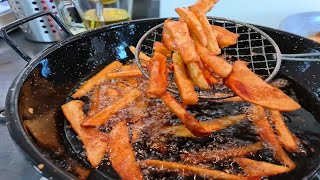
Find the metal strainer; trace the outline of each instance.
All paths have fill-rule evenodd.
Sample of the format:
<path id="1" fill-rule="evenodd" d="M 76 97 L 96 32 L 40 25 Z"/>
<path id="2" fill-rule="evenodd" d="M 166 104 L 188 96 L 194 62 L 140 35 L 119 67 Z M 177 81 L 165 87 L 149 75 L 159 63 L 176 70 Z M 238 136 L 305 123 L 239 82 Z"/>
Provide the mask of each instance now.
<path id="1" fill-rule="evenodd" d="M 236 44 L 232 46 L 223 49 L 222 54 L 223 58 L 231 63 L 232 61 L 240 59 L 248 62 L 248 67 L 267 82 L 268 82 L 276 75 L 280 68 L 281 62 L 281 53 L 279 48 L 273 39 L 268 35 L 259 29 L 249 24 L 223 18 L 213 17 L 207 18 L 211 24 L 223 27 L 230 31 L 240 35 Z M 152 28 L 142 36 L 136 47 L 135 61 L 145 77 L 150 78 L 147 69 L 141 65 L 140 60 L 138 55 L 141 51 L 150 56 L 152 56 L 154 51 L 153 48 L 154 41 L 161 41 L 162 37 L 163 23 Z M 223 85 L 217 84 L 210 90 L 201 90 L 196 87 L 196 90 L 200 99 L 221 99 L 234 96 L 233 92 Z M 173 73 L 169 74 L 168 90 L 173 93 L 178 94 L 177 87 L 173 79 Z M 168 61 L 173 62 L 170 58 Z"/>

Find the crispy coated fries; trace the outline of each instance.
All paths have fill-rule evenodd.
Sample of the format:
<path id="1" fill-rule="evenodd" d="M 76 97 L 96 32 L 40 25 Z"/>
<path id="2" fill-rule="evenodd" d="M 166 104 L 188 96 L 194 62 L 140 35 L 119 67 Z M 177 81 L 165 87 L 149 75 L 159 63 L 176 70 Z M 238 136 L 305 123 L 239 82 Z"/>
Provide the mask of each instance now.
<path id="1" fill-rule="evenodd" d="M 274 150 L 275 156 L 278 160 L 286 165 L 290 168 L 292 169 L 296 168 L 294 163 L 286 153 L 283 149 L 278 139 L 275 135 L 272 128 L 267 119 L 267 117 L 264 108 L 260 106 L 256 105 L 252 105 L 252 109 L 251 111 L 252 115 L 251 119 L 253 122 L 256 128 L 257 133 L 258 133 L 262 140 L 263 141 L 270 147 Z"/>
<path id="2" fill-rule="evenodd" d="M 193 83 L 197 86 L 202 89 L 207 90 L 211 88 L 206 79 L 202 71 L 197 63 L 191 63 L 186 65 L 190 76 L 193 81 Z"/>
<path id="3" fill-rule="evenodd" d="M 192 81 L 187 77 L 187 70 L 183 61 L 179 53 L 173 53 L 172 60 L 173 60 L 174 72 L 174 79 L 177 85 L 180 95 L 182 102 L 182 103 L 187 105 L 196 104 L 198 103 L 198 97 L 194 89 L 194 85 Z"/>
<path id="4" fill-rule="evenodd" d="M 183 154 L 179 156 L 186 162 L 189 162 L 194 164 L 198 164 L 204 162 L 214 162 L 233 157 L 241 157 L 246 156 L 250 154 L 254 154 L 263 148 L 263 146 L 261 142 L 256 143 L 248 145 L 248 146 L 233 148 L 224 149 L 220 150 L 213 150 L 201 152 L 194 154 L 195 153 L 187 154 Z"/>
<path id="5" fill-rule="evenodd" d="M 168 30 L 172 37 L 176 47 L 175 50 L 179 52 L 181 55 L 183 60 L 186 64 L 193 63 L 199 60 L 199 56 L 197 54 L 195 50 L 195 47 L 192 39 L 191 39 L 188 27 L 186 23 L 182 21 L 174 21 L 170 19 L 167 19 L 164 24 L 164 28 Z"/>
<path id="6" fill-rule="evenodd" d="M 193 135 L 198 136 L 204 136 L 210 134 L 211 132 L 206 130 L 202 125 L 181 106 L 174 97 L 173 97 L 168 93 L 166 92 L 161 98 L 162 101 L 168 106 L 170 110 L 176 114 L 176 115 L 182 122 L 185 126 Z"/>
<path id="7" fill-rule="evenodd" d="M 157 52 L 155 52 L 150 63 L 150 66 L 148 67 L 150 76 L 148 86 L 148 88 L 146 92 L 148 93 L 156 96 L 159 97 L 166 92 L 167 86 L 167 66 L 166 64 L 167 58 L 163 55 Z"/>
<path id="8" fill-rule="evenodd" d="M 249 176 L 255 177 L 270 176 L 276 175 L 280 174 L 285 173 L 291 170 L 290 168 L 273 164 L 265 162 L 252 160 L 251 159 L 243 158 L 235 158 L 235 160 L 241 167 L 245 173 Z"/>
<path id="9" fill-rule="evenodd" d="M 132 70 L 128 70 L 117 72 L 109 73 L 106 75 L 106 79 L 116 79 L 120 78 L 121 79 L 125 79 L 135 77 L 142 76 L 142 74 L 140 70 L 138 69 L 130 69 Z"/>
<path id="10" fill-rule="evenodd" d="M 107 146 L 107 142 L 101 140 L 107 137 L 107 135 L 96 128 L 85 128 L 81 127 L 81 123 L 85 120 L 85 115 L 83 111 L 83 108 L 84 104 L 82 101 L 78 100 L 73 100 L 66 104 L 65 104 L 61 107 L 64 114 L 67 119 L 70 123 L 74 131 L 76 132 L 83 143 L 84 144 L 88 160 L 95 169 L 100 163 L 102 159 L 105 154 Z"/>
<path id="11" fill-rule="evenodd" d="M 168 58 L 170 58 L 172 55 L 172 51 L 169 50 L 163 43 L 156 41 L 153 46 L 154 51 L 162 54 Z"/>
<path id="12" fill-rule="evenodd" d="M 217 131 L 228 127 L 233 125 L 239 122 L 245 118 L 245 115 L 244 114 L 233 116 L 229 116 L 212 120 L 199 123 L 209 132 Z M 161 131 L 164 133 L 168 133 L 176 136 L 183 137 L 194 137 L 192 133 L 183 125 L 179 125 L 181 126 L 170 126 L 164 127 Z"/>
<path id="13" fill-rule="evenodd" d="M 129 131 L 127 124 L 124 120 L 115 125 L 109 134 L 108 143 L 107 153 L 109 157 L 112 166 L 121 178 L 121 179 L 126 180 L 138 180 L 143 179 L 139 166 L 135 158 L 134 151 L 130 142 Z"/>
<path id="14" fill-rule="evenodd" d="M 203 46 L 207 46 L 208 42 L 207 43 L 207 38 L 205 35 L 206 32 L 205 31 L 198 19 L 194 13 L 184 8 L 176 8 L 176 11 L 179 15 L 187 24 L 190 31 L 194 33 L 196 37 Z"/>
<path id="15" fill-rule="evenodd" d="M 299 151 L 299 147 L 293 135 L 285 124 L 283 120 L 282 116 L 280 112 L 275 110 L 270 110 L 271 115 L 271 119 L 273 122 L 275 126 L 275 129 L 280 141 L 285 149 L 290 152 L 297 152 Z"/>
<path id="16" fill-rule="evenodd" d="M 237 43 L 237 40 L 239 36 L 240 35 L 232 32 L 231 32 L 224 28 L 219 26 L 213 25 L 211 27 L 215 32 L 217 35 L 217 40 L 220 47 L 220 48 L 224 48 L 235 44 Z"/>
<path id="17" fill-rule="evenodd" d="M 225 172 L 217 170 L 215 170 L 207 169 L 195 166 L 180 164 L 180 163 L 164 161 L 156 160 L 144 160 L 139 163 L 143 166 L 150 166 L 159 168 L 159 170 L 166 170 L 179 172 L 183 174 L 184 175 L 191 175 L 195 174 L 201 176 L 208 177 L 206 178 L 223 179 L 231 179 L 233 180 L 238 179 L 242 179 L 243 177 L 241 176 L 229 174 Z"/>
<path id="18" fill-rule="evenodd" d="M 281 91 L 280 89 L 273 87 L 265 82 L 257 75 L 250 70 L 247 66 L 245 62 L 241 61 L 236 61 L 233 65 L 233 69 L 231 74 L 225 79 L 225 83 L 229 88 L 233 90 L 235 94 L 236 94 L 247 101 L 264 107 L 270 109 L 281 111 L 293 111 L 297 110 L 301 108 L 301 106 L 291 98 Z"/>
<path id="19" fill-rule="evenodd" d="M 142 91 L 141 93 L 138 89 L 133 89 L 121 98 L 119 99 L 113 104 L 107 107 L 98 113 L 94 116 L 87 119 L 82 123 L 82 126 L 99 126 L 103 124 L 114 114 L 119 110 L 123 108 L 135 100 L 142 95 Z"/>
<path id="20" fill-rule="evenodd" d="M 152 58 L 142 52 L 140 52 L 139 57 L 140 59 L 146 62 L 149 62 L 151 59 Z M 134 46 L 130 46 L 129 48 L 133 55 L 134 53 L 134 56 L 136 52 L 136 48 Z"/>
<path id="21" fill-rule="evenodd" d="M 210 67 L 213 72 L 219 76 L 223 78 L 227 77 L 231 72 L 232 70 L 232 65 L 231 65 L 223 59 L 211 53 L 210 52 L 208 49 L 203 46 L 197 41 L 195 41 L 195 44 L 197 52 L 198 52 L 202 62 L 206 64 L 209 68 Z"/>
<path id="22" fill-rule="evenodd" d="M 85 82 L 72 96 L 74 98 L 79 98 L 83 96 L 94 88 L 94 86 L 98 85 L 106 79 L 106 74 L 111 73 L 109 72 L 114 72 L 114 71 L 122 66 L 122 65 L 123 64 L 118 61 L 114 61 L 114 62 L 105 67 L 104 69 L 94 76 Z"/>
<path id="23" fill-rule="evenodd" d="M 188 7 L 188 9 L 189 9 L 195 13 L 198 14 L 205 14 L 210 11 L 211 11 L 214 6 L 218 1 L 219 0 L 198 0 L 196 3 Z"/>
<path id="24" fill-rule="evenodd" d="M 172 36 L 168 29 L 165 27 L 163 27 L 162 37 L 162 41 L 165 46 L 170 50 L 172 51 L 176 49 L 176 45 Z"/>

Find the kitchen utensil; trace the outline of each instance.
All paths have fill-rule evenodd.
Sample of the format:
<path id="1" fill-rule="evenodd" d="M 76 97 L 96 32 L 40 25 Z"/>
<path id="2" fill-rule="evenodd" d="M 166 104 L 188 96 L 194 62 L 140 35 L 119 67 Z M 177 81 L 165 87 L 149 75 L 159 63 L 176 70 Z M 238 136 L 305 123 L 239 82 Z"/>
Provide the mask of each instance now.
<path id="1" fill-rule="evenodd" d="M 123 62 L 134 58 L 127 47 L 136 44 L 144 33 L 152 27 L 162 23 L 166 19 L 149 19 L 117 24 L 101 28 L 76 35 L 56 44 L 39 54 L 33 59 L 28 64 L 18 75 L 10 88 L 7 98 L 6 107 L 6 121 L 12 137 L 26 154 L 35 166 L 44 165 L 40 171 L 48 178 L 57 179 L 74 179 L 81 177 L 89 171 L 89 179 L 116 179 L 117 175 L 112 170 L 102 166 L 96 170 L 84 168 L 83 155 L 75 153 L 73 145 L 67 139 L 64 128 L 64 117 L 59 106 L 65 103 L 66 98 L 77 84 L 90 77 L 112 61 L 118 59 Z M 277 76 L 290 80 L 290 88 L 296 93 L 297 101 L 308 111 L 302 110 L 298 112 L 303 118 L 289 122 L 289 128 L 301 139 L 309 142 L 313 152 L 305 157 L 293 157 L 298 166 L 293 172 L 279 176 L 272 177 L 269 179 L 306 179 L 314 177 L 320 166 L 320 136 L 319 132 L 320 126 L 319 120 L 320 116 L 319 110 L 320 106 L 319 96 L 319 81 L 320 75 L 318 71 L 320 65 L 316 63 L 309 63 L 307 67 L 304 62 L 291 62 L 283 64 Z M 272 37 L 284 53 L 306 53 L 320 50 L 320 46 L 312 41 L 287 33 L 263 27 L 258 27 Z M 52 139 L 56 138 L 55 144 L 59 147 L 41 144 L 24 125 L 27 120 L 39 120 L 39 122 L 52 122 L 48 128 L 54 131 Z M 68 133 L 68 138 L 75 140 L 76 136 Z M 29 108 L 35 109 L 33 115 L 28 112 Z M 204 107 L 204 112 L 211 113 L 216 110 L 206 111 L 208 107 Z M 211 103 L 210 107 L 219 106 L 219 103 Z M 285 116 L 291 117 L 298 114 L 289 113 Z M 83 148 L 80 143 L 77 149 Z M 42 124 L 36 124 L 39 128 Z"/>
<path id="2" fill-rule="evenodd" d="M 59 41 L 67 37 L 63 30 L 60 28 L 50 16 L 46 17 L 40 17 L 34 20 L 20 26 L 25 34 L 25 38 L 32 41 L 41 42 L 54 42 Z M 58 12 L 58 8 L 59 0 L 27 0 L 23 1 L 12 0 L 8 0 L 9 4 L 17 19 L 24 18 L 40 12 L 53 12 L 55 15 L 60 16 Z M 69 20 L 73 20 L 73 18 L 69 13 L 67 17 Z"/>
<path id="3" fill-rule="evenodd" d="M 245 23 L 223 18 L 212 17 L 208 19 L 212 25 L 218 25 L 223 27 L 230 31 L 231 31 L 240 35 L 236 44 L 232 46 L 223 49 L 222 53 L 225 60 L 230 61 L 230 56 L 235 60 L 241 59 L 248 62 L 248 65 L 250 69 L 261 77 L 267 82 L 273 79 L 280 69 L 281 64 L 281 60 L 302 61 L 311 61 L 320 62 L 320 53 L 282 54 L 278 46 L 271 37 L 256 27 L 252 25 Z M 147 68 L 143 67 L 140 62 L 139 53 L 143 52 L 151 57 L 154 54 L 153 45 L 155 41 L 161 41 L 162 35 L 163 23 L 152 28 L 143 35 L 136 46 L 136 50 L 135 61 L 145 77 L 149 78 Z M 215 85 L 215 87 L 209 90 L 202 90 L 196 87 L 196 90 L 199 98 L 204 99 L 210 99 L 212 100 L 232 97 L 234 94 L 222 85 Z M 169 77 L 168 91 L 177 94 L 179 93 L 173 79 L 172 73 Z"/>
<path id="4" fill-rule="evenodd" d="M 64 18 L 64 14 L 68 14 L 66 12 L 66 8 L 75 7 L 79 13 L 84 24 L 87 29 L 92 29 L 114 23 L 126 21 L 131 19 L 132 15 L 132 10 L 133 0 L 72 0 L 72 2 L 66 1 L 62 1 L 59 6 Z M 77 26 L 77 24 L 69 21 L 66 19 L 64 20 L 71 26 Z"/>

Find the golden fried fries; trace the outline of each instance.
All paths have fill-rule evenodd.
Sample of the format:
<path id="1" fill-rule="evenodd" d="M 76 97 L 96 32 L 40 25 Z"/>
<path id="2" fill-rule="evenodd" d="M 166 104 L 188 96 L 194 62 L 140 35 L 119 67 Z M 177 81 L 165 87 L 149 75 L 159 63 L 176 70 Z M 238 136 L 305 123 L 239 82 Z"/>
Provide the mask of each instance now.
<path id="1" fill-rule="evenodd" d="M 151 59 L 152 58 L 142 52 L 140 52 L 139 57 L 140 59 L 146 62 L 149 62 Z M 129 48 L 131 52 L 131 53 L 135 55 L 136 52 L 136 48 L 134 46 L 130 46 Z"/>
<path id="2" fill-rule="evenodd" d="M 138 180 L 143 179 L 142 174 L 140 170 L 139 164 L 137 162 L 135 158 L 134 151 L 130 142 L 129 131 L 129 129 L 127 125 L 127 122 L 123 121 L 115 125 L 109 134 L 108 143 L 107 153 L 109 157 L 112 166 L 121 178 L 121 179 L 126 180 Z"/>
<path id="3" fill-rule="evenodd" d="M 176 49 L 176 45 L 172 36 L 168 29 L 165 27 L 163 27 L 162 38 L 162 42 L 170 51 L 174 51 Z"/>
<path id="4" fill-rule="evenodd" d="M 85 115 L 83 111 L 83 108 L 84 104 L 82 101 L 78 100 L 73 100 L 62 106 L 61 108 L 65 116 L 70 123 L 74 131 L 76 132 L 83 143 L 85 148 L 88 160 L 95 169 L 100 163 L 102 159 L 106 152 L 107 144 L 108 143 L 101 140 L 104 139 L 108 136 L 107 135 L 96 128 L 85 128 L 81 127 L 81 122 L 82 124 L 85 119 Z"/>
<path id="5" fill-rule="evenodd" d="M 176 115 L 190 132 L 194 135 L 197 136 L 204 136 L 210 134 L 211 132 L 206 130 L 202 125 L 181 106 L 182 105 L 178 103 L 177 100 L 168 93 L 166 92 L 161 98 L 162 101 L 167 105 L 170 110 L 176 114 Z"/>
<path id="6" fill-rule="evenodd" d="M 214 6 L 218 1 L 219 0 L 198 0 L 196 3 L 188 7 L 188 9 L 189 9 L 195 13 L 198 14 L 205 14 L 210 11 L 211 11 Z"/>
<path id="7" fill-rule="evenodd" d="M 297 152 L 299 151 L 299 147 L 293 135 L 285 124 L 283 120 L 282 116 L 280 112 L 275 110 L 270 110 L 271 115 L 271 119 L 273 122 L 275 126 L 275 130 L 277 134 L 280 141 L 285 149 L 290 152 Z"/>
<path id="8" fill-rule="evenodd" d="M 215 32 L 217 36 L 217 40 L 220 47 L 220 48 L 224 48 L 235 44 L 237 43 L 238 37 L 241 35 L 232 32 L 220 26 L 212 25 L 211 27 Z"/>
<path id="9" fill-rule="evenodd" d="M 209 70 L 210 69 L 207 69 L 202 62 L 203 61 L 198 61 L 196 62 L 201 70 L 204 77 L 209 85 L 213 85 L 219 83 L 219 80 L 214 77 Z"/>
<path id="10" fill-rule="evenodd" d="M 156 41 L 153 46 L 154 51 L 159 53 L 162 54 L 168 58 L 170 58 L 172 55 L 172 51 L 171 51 L 161 42 Z"/>
<path id="11" fill-rule="evenodd" d="M 72 96 L 74 98 L 79 98 L 83 96 L 90 91 L 97 85 L 98 85 L 106 79 L 106 74 L 107 74 L 111 72 L 115 72 L 114 71 L 122 66 L 122 65 L 123 64 L 118 61 L 114 61 L 114 62 L 105 67 L 105 68 L 98 73 L 94 76 L 88 80 L 81 86 L 80 87 Z"/>
<path id="12" fill-rule="evenodd" d="M 260 142 L 257 143 L 248 145 L 248 146 L 233 148 L 224 149 L 218 150 L 213 150 L 201 152 L 195 153 L 197 154 L 192 153 L 188 154 L 183 154 L 179 156 L 186 162 L 189 162 L 194 164 L 198 164 L 204 162 L 214 162 L 233 157 L 241 157 L 246 156 L 252 154 L 254 154 L 263 148 L 263 144 Z"/>
<path id="13" fill-rule="evenodd" d="M 207 169 L 195 166 L 180 164 L 180 163 L 164 161 L 156 160 L 143 160 L 145 161 L 140 161 L 141 166 L 149 166 L 156 167 L 160 170 L 165 170 L 177 172 L 181 173 L 185 175 L 193 175 L 193 174 L 209 178 L 220 179 L 230 179 L 234 180 L 238 179 L 242 179 L 242 176 L 229 174 L 225 172 L 217 170 L 215 170 Z"/>
<path id="14" fill-rule="evenodd" d="M 175 52 L 172 57 L 174 69 L 174 79 L 177 85 L 180 95 L 181 99 L 183 104 L 187 105 L 196 104 L 198 103 L 198 97 L 194 89 L 194 85 L 192 81 L 187 77 L 187 70 L 183 61 L 180 55 L 180 54 Z"/>
<path id="15" fill-rule="evenodd" d="M 231 74 L 225 79 L 225 84 L 239 96 L 247 101 L 264 107 L 269 109 L 281 111 L 293 111 L 297 110 L 301 108 L 301 106 L 291 98 L 281 91 L 280 89 L 273 87 L 265 82 L 257 75 L 250 70 L 247 66 L 245 62 L 241 61 L 236 61 L 233 65 L 233 69 Z"/>
<path id="16" fill-rule="evenodd" d="M 286 165 L 290 168 L 292 169 L 296 168 L 294 163 L 286 153 L 283 149 L 278 139 L 274 133 L 272 128 L 267 119 L 267 117 L 264 108 L 258 105 L 252 105 L 251 113 L 251 120 L 253 121 L 256 130 L 259 135 L 264 143 L 265 143 L 271 148 L 274 150 L 275 156 L 278 160 Z"/>
<path id="17" fill-rule="evenodd" d="M 157 52 L 155 52 L 150 63 L 150 66 L 148 67 L 150 76 L 148 84 L 148 89 L 145 91 L 148 93 L 155 96 L 159 97 L 166 92 L 167 86 L 167 63 L 166 65 L 167 58 L 163 55 Z"/>
<path id="18" fill-rule="evenodd" d="M 244 114 L 240 114 L 242 115 L 230 116 L 224 117 L 207 121 L 203 122 L 200 122 L 200 123 L 206 130 L 207 131 L 211 133 L 211 132 L 220 130 L 226 128 L 235 124 L 239 122 L 245 118 L 245 116 Z M 162 128 L 161 132 L 170 134 L 181 137 L 194 137 L 194 135 L 183 125 L 179 125 L 177 126 L 169 126 Z"/>
<path id="19" fill-rule="evenodd" d="M 190 76 L 192 80 L 195 85 L 202 89 L 207 90 L 211 88 L 204 75 L 202 71 L 197 63 L 191 63 L 186 65 Z"/>
<path id="20" fill-rule="evenodd" d="M 235 158 L 235 160 L 241 167 L 246 174 L 246 175 L 254 177 L 271 176 L 280 174 L 285 173 L 291 170 L 290 168 L 282 166 L 269 163 L 261 161 L 257 161 L 245 158 Z"/>
<path id="21" fill-rule="evenodd" d="M 195 47 L 192 39 L 191 39 L 188 27 L 186 23 L 182 21 L 174 21 L 170 19 L 167 19 L 164 24 L 164 28 L 168 30 L 172 37 L 176 47 L 175 50 L 179 52 L 182 57 L 183 60 L 186 64 L 193 63 L 199 60 L 199 57 L 195 50 Z"/>
<path id="22" fill-rule="evenodd" d="M 137 69 L 126 70 L 124 71 L 109 73 L 106 75 L 106 79 L 111 79 L 109 80 L 116 79 L 124 79 L 131 78 L 135 77 L 142 76 L 142 74 L 140 70 L 140 69 L 137 68 Z"/>
<path id="23" fill-rule="evenodd" d="M 231 66 L 228 62 L 221 58 L 211 53 L 210 52 L 208 49 L 203 46 L 197 41 L 195 41 L 195 44 L 197 52 L 198 52 L 202 62 L 208 66 L 214 73 L 223 78 L 225 78 L 231 73 L 232 69 L 232 64 Z"/>
<path id="24" fill-rule="evenodd" d="M 207 46 L 208 42 L 207 43 L 207 38 L 205 35 L 206 32 L 205 31 L 198 19 L 194 13 L 184 8 L 176 8 L 176 11 L 179 15 L 187 24 L 190 31 L 194 33 L 196 37 L 203 46 Z"/>
<path id="25" fill-rule="evenodd" d="M 84 126 L 99 126 L 103 124 L 113 115 L 119 110 L 123 108 L 135 100 L 142 95 L 142 92 L 137 89 L 133 89 L 130 91 L 125 95 L 119 99 L 114 103 L 104 109 L 95 115 L 85 120 L 81 125 Z"/>

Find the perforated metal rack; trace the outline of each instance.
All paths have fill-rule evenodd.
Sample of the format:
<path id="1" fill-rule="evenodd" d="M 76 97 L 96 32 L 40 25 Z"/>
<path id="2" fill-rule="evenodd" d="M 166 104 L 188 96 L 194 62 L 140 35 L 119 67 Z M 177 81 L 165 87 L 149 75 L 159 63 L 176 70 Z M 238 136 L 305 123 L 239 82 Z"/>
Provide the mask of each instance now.
<path id="1" fill-rule="evenodd" d="M 264 80 L 268 82 L 276 75 L 280 68 L 281 62 L 281 53 L 279 48 L 272 38 L 259 29 L 249 24 L 223 18 L 214 17 L 210 17 L 209 20 L 211 24 L 223 27 L 230 31 L 240 35 L 236 44 L 232 46 L 223 49 L 221 56 L 230 63 L 239 59 L 248 62 L 248 66 L 252 71 L 261 76 Z M 140 50 L 150 56 L 153 56 L 153 45 L 155 41 L 161 41 L 162 37 L 163 24 L 159 24 L 145 33 L 138 43 L 136 50 L 136 55 L 135 59 L 144 76 L 149 77 L 147 69 L 141 65 L 138 55 Z M 233 93 L 223 85 L 216 85 L 210 90 L 201 90 L 196 88 L 199 98 L 210 99 L 219 99 L 233 96 Z M 169 81 L 168 90 L 174 93 L 178 93 L 177 88 L 173 80 L 173 75 L 169 73 Z M 170 58 L 169 63 L 172 61 Z"/>

